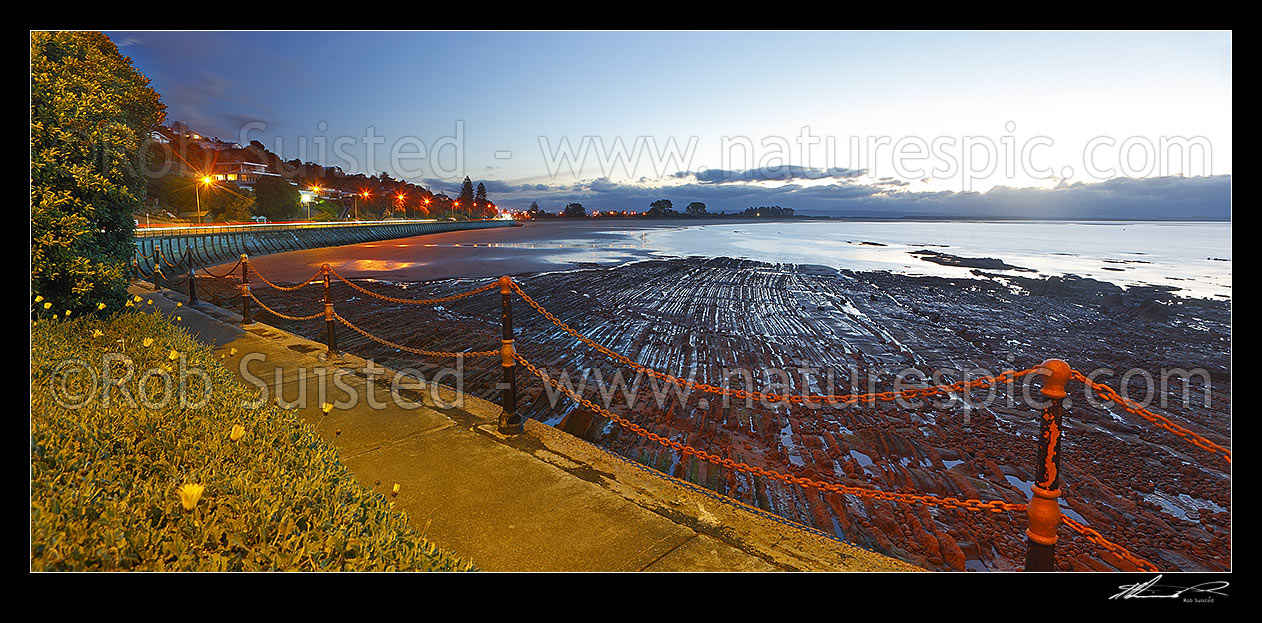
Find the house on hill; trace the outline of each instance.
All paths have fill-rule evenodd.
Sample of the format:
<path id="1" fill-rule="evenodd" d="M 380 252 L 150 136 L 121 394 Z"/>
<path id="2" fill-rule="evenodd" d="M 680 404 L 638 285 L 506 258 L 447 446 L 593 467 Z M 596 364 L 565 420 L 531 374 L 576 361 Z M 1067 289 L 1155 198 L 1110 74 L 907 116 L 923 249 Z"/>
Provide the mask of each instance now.
<path id="1" fill-rule="evenodd" d="M 262 163 L 241 161 L 215 163 L 211 177 L 216 181 L 232 183 L 244 189 L 252 191 L 258 180 L 264 176 L 281 177 L 277 174 L 270 171 L 270 167 Z"/>

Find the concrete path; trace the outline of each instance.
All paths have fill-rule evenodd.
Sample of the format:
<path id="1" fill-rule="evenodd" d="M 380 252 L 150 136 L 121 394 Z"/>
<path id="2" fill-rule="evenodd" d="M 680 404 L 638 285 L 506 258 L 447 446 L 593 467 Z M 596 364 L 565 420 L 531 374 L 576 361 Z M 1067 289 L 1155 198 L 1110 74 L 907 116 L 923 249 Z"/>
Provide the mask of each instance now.
<path id="1" fill-rule="evenodd" d="M 185 295 L 165 289 L 155 294 L 146 283 L 136 283 L 130 291 L 150 299 L 161 312 L 183 317 L 179 324 L 216 351 L 243 382 L 260 387 L 267 400 L 292 409 L 317 428 L 363 485 L 389 496 L 397 482 L 399 489 L 393 500 L 431 541 L 489 571 L 919 571 L 915 566 L 848 545 L 613 455 L 555 428 L 528 420 L 525 434 L 509 438 L 495 432 L 499 407 L 440 385 L 442 378 L 423 384 L 349 354 L 325 362 L 326 346 L 258 322 L 242 327 L 239 315 L 202 302 L 189 308 Z"/>

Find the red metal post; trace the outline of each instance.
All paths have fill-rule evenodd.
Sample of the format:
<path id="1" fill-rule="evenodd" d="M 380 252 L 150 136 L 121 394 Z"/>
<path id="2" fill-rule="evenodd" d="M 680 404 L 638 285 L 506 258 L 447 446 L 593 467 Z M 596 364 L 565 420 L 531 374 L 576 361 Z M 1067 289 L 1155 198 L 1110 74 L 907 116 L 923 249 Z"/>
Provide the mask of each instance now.
<path id="1" fill-rule="evenodd" d="M 500 385 L 503 411 L 500 416 L 498 430 L 501 435 L 516 435 L 524 432 L 524 423 L 515 410 L 516 394 L 515 364 L 512 319 L 511 290 L 511 279 L 507 276 L 502 276 L 499 281 L 502 298 L 502 339 L 501 352 L 503 377 Z"/>
<path id="2" fill-rule="evenodd" d="M 241 288 L 242 296 L 242 314 L 243 324 L 251 324 L 250 309 L 250 296 L 248 275 L 249 271 L 249 260 L 247 254 L 241 254 L 241 264 L 242 278 Z"/>
<path id="3" fill-rule="evenodd" d="M 333 305 L 331 298 L 331 291 L 330 268 L 328 264 L 324 264 L 321 269 L 324 275 L 324 313 L 326 322 L 327 340 L 327 344 L 328 350 L 326 359 L 332 360 L 338 353 L 335 333 Z"/>
<path id="4" fill-rule="evenodd" d="M 186 244 L 186 249 L 184 255 L 184 259 L 187 264 L 187 274 L 189 293 L 189 304 L 190 306 L 198 302 L 195 285 L 195 277 L 193 259 L 190 254 L 190 249 Z"/>
<path id="5" fill-rule="evenodd" d="M 1040 365 L 1039 373 L 1044 377 L 1041 393 L 1046 399 L 1041 418 L 1039 448 L 1031 499 L 1027 506 L 1029 525 L 1027 530 L 1028 544 L 1025 571 L 1055 571 L 1054 550 L 1057 539 L 1056 531 L 1060 521 L 1058 498 L 1060 494 L 1060 443 L 1062 435 L 1063 400 L 1067 395 L 1065 387 L 1070 375 L 1070 368 L 1066 362 L 1058 359 L 1049 359 Z"/>

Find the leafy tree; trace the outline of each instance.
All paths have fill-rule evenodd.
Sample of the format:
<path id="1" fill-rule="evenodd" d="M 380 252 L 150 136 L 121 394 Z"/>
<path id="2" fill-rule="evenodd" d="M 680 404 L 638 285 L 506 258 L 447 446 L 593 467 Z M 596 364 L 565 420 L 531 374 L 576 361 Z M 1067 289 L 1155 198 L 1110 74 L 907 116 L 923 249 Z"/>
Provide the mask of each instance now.
<path id="1" fill-rule="evenodd" d="M 586 216 L 586 212 L 585 207 L 580 203 L 574 202 L 569 204 L 564 208 L 563 215 L 564 217 L 575 218 L 581 218 Z"/>
<path id="2" fill-rule="evenodd" d="M 270 221 L 281 221 L 290 219 L 298 215 L 300 210 L 301 194 L 297 188 L 282 178 L 273 176 L 262 176 L 255 184 L 254 190 L 255 198 L 255 213 L 266 217 Z"/>
<path id="3" fill-rule="evenodd" d="M 685 214 L 691 216 L 703 216 L 707 214 L 706 205 L 702 202 L 692 202 L 685 208 Z"/>
<path id="4" fill-rule="evenodd" d="M 467 175 L 462 185 L 460 193 L 457 199 L 459 204 L 459 208 L 462 212 L 470 209 L 474 200 L 475 192 L 470 179 Z"/>
<path id="5" fill-rule="evenodd" d="M 650 204 L 650 208 L 647 214 L 651 217 L 661 217 L 673 212 L 673 203 L 668 199 L 660 199 Z"/>
<path id="6" fill-rule="evenodd" d="M 94 309 L 98 303 L 120 307 L 126 294 L 130 259 L 134 251 L 132 214 L 145 200 L 147 184 L 144 174 L 148 150 L 143 148 L 148 136 L 164 120 L 165 108 L 147 80 L 103 33 L 94 32 L 32 32 L 31 37 L 30 145 L 31 171 L 31 288 L 45 298 L 53 311 Z"/>
<path id="7" fill-rule="evenodd" d="M 226 203 L 221 211 L 216 212 L 217 217 L 215 220 L 226 222 L 250 222 L 253 215 L 254 197 L 244 194 L 234 196 Z"/>
<path id="8" fill-rule="evenodd" d="M 794 216 L 794 209 L 790 208 L 783 208 L 779 206 L 760 206 L 747 208 L 743 215 L 747 217 L 768 217 L 772 218 L 789 217 Z"/>

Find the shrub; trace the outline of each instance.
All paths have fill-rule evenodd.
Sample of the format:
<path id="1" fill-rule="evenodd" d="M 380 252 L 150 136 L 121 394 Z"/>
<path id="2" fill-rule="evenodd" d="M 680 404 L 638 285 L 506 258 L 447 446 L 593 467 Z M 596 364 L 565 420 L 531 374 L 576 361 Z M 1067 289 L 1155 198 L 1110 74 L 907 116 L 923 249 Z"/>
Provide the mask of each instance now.
<path id="1" fill-rule="evenodd" d="M 133 211 L 140 207 L 146 192 L 144 145 L 150 132 L 163 120 L 164 108 L 144 77 L 104 34 L 91 32 L 31 32 L 31 279 L 33 288 L 53 303 L 52 310 L 87 311 L 102 301 L 112 308 L 122 304 L 126 294 L 128 264 L 133 252 Z"/>
<path id="2" fill-rule="evenodd" d="M 434 548 L 385 497 L 361 486 L 308 424 L 273 405 L 254 410 L 241 406 L 258 398 L 256 390 L 245 388 L 212 352 L 161 316 L 124 310 L 111 316 L 92 315 L 70 320 L 41 320 L 32 328 L 31 387 L 31 568 L 35 570 L 464 570 L 472 566 Z M 64 361 L 79 360 L 103 373 L 103 357 L 129 358 L 135 372 L 122 385 L 136 400 L 133 408 L 115 387 L 107 407 L 100 387 L 84 406 L 75 409 L 67 397 L 82 396 L 99 384 L 86 374 L 74 374 Z M 187 385 L 187 401 L 160 405 L 163 388 L 160 375 L 139 387 L 140 372 L 151 369 L 169 371 L 176 393 L 180 369 L 202 369 L 210 380 L 210 393 L 195 376 Z M 186 484 L 205 487 L 191 511 L 184 508 L 179 490 Z M 110 362 L 112 379 L 124 376 L 125 362 Z"/>

